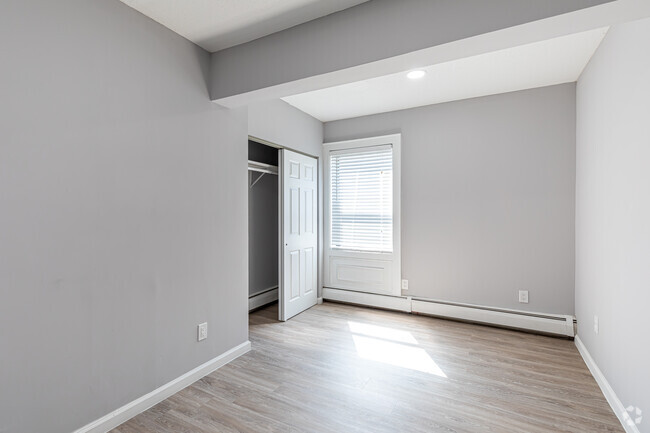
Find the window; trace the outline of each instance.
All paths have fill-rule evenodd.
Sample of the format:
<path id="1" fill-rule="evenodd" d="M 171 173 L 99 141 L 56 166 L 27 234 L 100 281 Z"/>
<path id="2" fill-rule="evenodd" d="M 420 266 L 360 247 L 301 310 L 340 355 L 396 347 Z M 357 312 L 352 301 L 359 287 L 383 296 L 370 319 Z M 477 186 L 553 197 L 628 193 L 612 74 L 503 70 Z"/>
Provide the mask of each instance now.
<path id="1" fill-rule="evenodd" d="M 331 215 L 331 248 L 356 251 L 385 252 L 393 252 L 393 154 L 392 145 L 332 151 L 330 157 Z"/>
<path id="2" fill-rule="evenodd" d="M 324 144 L 325 159 L 324 164 L 325 195 L 323 264 L 324 268 L 324 288 L 355 291 L 396 296 L 401 296 L 400 217 L 400 163 L 401 135 L 394 135 L 365 138 Z"/>

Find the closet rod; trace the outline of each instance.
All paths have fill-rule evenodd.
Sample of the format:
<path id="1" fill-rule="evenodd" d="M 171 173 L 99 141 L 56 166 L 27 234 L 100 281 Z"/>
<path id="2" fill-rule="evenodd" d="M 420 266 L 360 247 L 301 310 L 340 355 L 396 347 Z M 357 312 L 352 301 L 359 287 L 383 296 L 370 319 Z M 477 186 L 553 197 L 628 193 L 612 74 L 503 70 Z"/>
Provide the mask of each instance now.
<path id="1" fill-rule="evenodd" d="M 248 162 L 248 170 L 251 171 L 260 172 L 265 174 L 269 174 L 278 175 L 278 167 L 272 165 L 250 160 Z"/>

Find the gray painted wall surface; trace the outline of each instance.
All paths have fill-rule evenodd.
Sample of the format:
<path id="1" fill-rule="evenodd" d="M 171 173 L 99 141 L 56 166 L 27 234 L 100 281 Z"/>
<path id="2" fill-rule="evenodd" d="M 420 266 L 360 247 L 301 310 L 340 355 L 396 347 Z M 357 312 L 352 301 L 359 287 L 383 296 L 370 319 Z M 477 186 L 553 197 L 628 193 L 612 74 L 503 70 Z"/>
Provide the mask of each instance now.
<path id="1" fill-rule="evenodd" d="M 648 343 L 650 292 L 650 99 L 650 18 L 614 27 L 609 32 L 580 79 L 577 88 L 577 195 L 576 218 L 576 310 L 579 336 L 625 406 L 640 407 L 647 415 L 650 410 L 650 349 Z M 646 433 L 650 432 L 650 421 L 646 415 L 639 429 Z M 593 328 L 594 315 L 599 315 L 599 333 L 595 334 Z"/>
<path id="2" fill-rule="evenodd" d="M 248 198 L 248 230 L 249 238 L 248 242 L 249 254 L 249 294 L 253 294 L 278 285 L 278 251 L 279 247 L 278 230 L 278 176 L 270 175 L 264 175 L 253 187 L 249 189 Z"/>
<path id="3" fill-rule="evenodd" d="M 408 295 L 457 302 L 550 313 L 573 314 L 574 309 L 575 84 L 562 85 L 333 122 L 325 124 L 326 142 L 402 132 L 402 275 L 410 281 Z M 518 289 L 530 290 L 530 304 L 518 304 Z"/>
<path id="4" fill-rule="evenodd" d="M 320 157 L 322 153 L 323 133 L 323 123 L 281 100 L 270 100 L 253 104 L 248 107 L 249 135 L 316 157 Z"/>
<path id="5" fill-rule="evenodd" d="M 318 170 L 319 186 L 318 218 L 319 228 L 318 290 L 320 295 L 322 284 L 322 273 L 323 217 L 322 213 L 323 205 L 323 198 L 322 181 L 323 177 L 322 162 L 323 123 L 281 100 L 270 100 L 253 104 L 248 107 L 248 130 L 250 136 L 262 139 L 281 146 L 319 158 Z"/>
<path id="6" fill-rule="evenodd" d="M 247 238 L 246 111 L 224 111 L 209 101 L 206 82 L 210 55 L 118 1 L 46 0 L 3 0 L 0 4 L 0 96 L 0 421 L 1 433 L 67 433 L 147 393 L 247 340 Z M 196 324 L 209 322 L 209 339 L 196 343 Z"/>
<path id="7" fill-rule="evenodd" d="M 216 99 L 359 65 L 538 20 L 600 4 L 607 3 L 612 0 L 399 0 L 373 0 L 352 8 L 234 47 L 212 54 L 211 85 L 211 98 Z"/>

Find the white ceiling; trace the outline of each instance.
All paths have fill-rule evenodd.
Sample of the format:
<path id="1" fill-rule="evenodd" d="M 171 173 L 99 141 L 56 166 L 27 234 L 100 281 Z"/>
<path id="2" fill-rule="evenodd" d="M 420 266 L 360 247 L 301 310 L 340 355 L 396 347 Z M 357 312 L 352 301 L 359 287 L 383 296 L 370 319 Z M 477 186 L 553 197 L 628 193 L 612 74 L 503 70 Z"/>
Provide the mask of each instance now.
<path id="1" fill-rule="evenodd" d="M 572 82 L 577 80 L 607 32 L 607 27 L 479 55 L 419 68 L 427 71 L 427 76 L 414 82 L 406 77 L 407 71 L 281 98 L 286 102 L 324 122 L 392 111 L 464 99 Z"/>
<path id="2" fill-rule="evenodd" d="M 365 2 L 366 0 L 120 0 L 126 4 L 207 50 L 213 52 L 250 41 L 318 18 Z"/>

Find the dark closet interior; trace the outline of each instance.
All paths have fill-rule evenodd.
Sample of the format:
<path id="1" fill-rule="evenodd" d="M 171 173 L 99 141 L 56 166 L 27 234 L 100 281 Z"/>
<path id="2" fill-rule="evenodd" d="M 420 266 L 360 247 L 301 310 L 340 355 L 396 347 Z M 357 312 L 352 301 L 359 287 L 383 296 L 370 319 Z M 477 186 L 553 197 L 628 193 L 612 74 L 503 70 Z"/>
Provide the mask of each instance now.
<path id="1" fill-rule="evenodd" d="M 279 240 L 278 225 L 279 198 L 278 193 L 278 149 L 250 140 L 248 144 L 248 154 L 249 192 L 248 196 L 249 272 L 249 310 L 253 310 L 276 300 L 279 276 L 278 261 Z"/>

